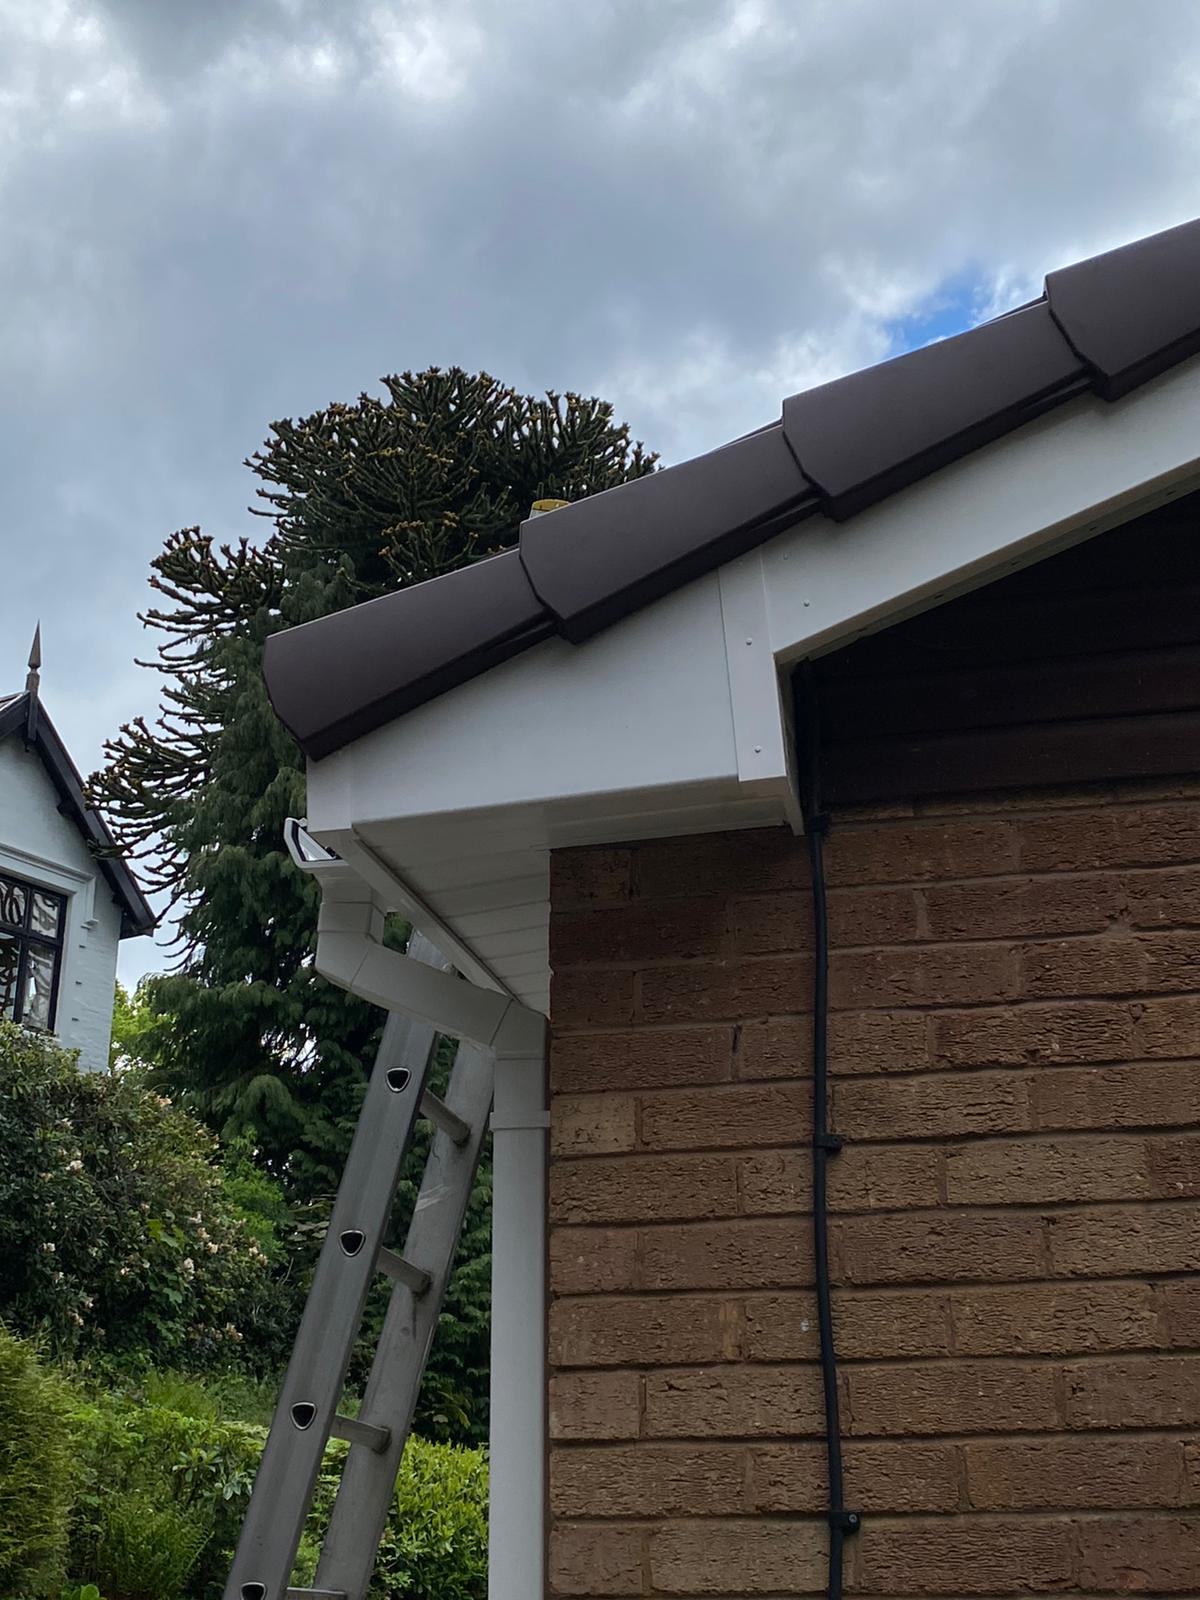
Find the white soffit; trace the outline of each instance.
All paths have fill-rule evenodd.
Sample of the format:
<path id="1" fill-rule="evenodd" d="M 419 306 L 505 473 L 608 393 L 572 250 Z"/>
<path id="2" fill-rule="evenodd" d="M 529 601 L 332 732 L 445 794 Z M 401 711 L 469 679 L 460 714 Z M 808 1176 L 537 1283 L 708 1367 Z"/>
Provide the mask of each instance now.
<path id="1" fill-rule="evenodd" d="M 309 828 L 324 845 L 345 854 L 364 848 L 405 886 L 396 901 L 434 939 L 446 931 L 501 985 L 542 1010 L 548 1002 L 548 873 L 551 848 L 798 821 L 784 669 L 1107 529 L 1200 485 L 1200 360 L 1194 358 L 1113 405 L 1085 396 L 943 469 L 840 526 L 817 516 L 576 647 L 549 640 L 308 767 Z"/>

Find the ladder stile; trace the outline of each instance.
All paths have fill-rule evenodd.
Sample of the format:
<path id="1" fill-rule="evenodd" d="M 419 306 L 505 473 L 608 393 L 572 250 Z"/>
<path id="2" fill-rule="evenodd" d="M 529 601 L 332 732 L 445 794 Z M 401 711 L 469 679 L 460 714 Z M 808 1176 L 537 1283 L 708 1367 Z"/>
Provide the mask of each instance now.
<path id="1" fill-rule="evenodd" d="M 459 1046 L 446 1097 L 448 1107 L 469 1131 L 462 1144 L 441 1127 L 435 1132 L 404 1249 L 404 1259 L 434 1263 L 428 1292 L 416 1297 L 402 1281 L 393 1289 L 363 1398 L 363 1412 L 391 1428 L 388 1446 L 380 1452 L 352 1447 L 345 1463 L 318 1565 L 316 1582 L 355 1600 L 365 1597 L 393 1496 L 396 1478 L 463 1224 L 488 1123 L 494 1085 L 494 1056 L 490 1051 L 464 1042 Z"/>
<path id="2" fill-rule="evenodd" d="M 436 1040 L 433 1028 L 395 1012 L 388 1017 L 272 1424 L 262 1456 L 224 1600 L 349 1599 L 344 1586 L 326 1584 L 319 1574 L 315 1590 L 292 1589 L 290 1580 L 297 1551 L 311 1505 L 326 1443 L 339 1422 L 336 1413 L 412 1131 L 420 1106 Z M 395 1451 L 394 1425 L 383 1429 L 351 1419 L 361 1441 L 374 1440 L 365 1450 L 352 1443 L 348 1463 L 361 1454 L 377 1460 L 386 1433 L 386 1454 Z M 430 942 L 415 934 L 409 944 L 409 955 L 444 970 L 448 965 Z M 381 1415 L 368 1398 L 363 1410 L 369 1415 Z"/>

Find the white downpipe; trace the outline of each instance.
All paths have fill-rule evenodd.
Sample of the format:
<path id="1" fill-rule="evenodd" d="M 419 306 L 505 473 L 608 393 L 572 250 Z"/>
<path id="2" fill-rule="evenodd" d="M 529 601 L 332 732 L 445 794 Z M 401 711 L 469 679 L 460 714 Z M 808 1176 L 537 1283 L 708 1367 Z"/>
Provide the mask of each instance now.
<path id="1" fill-rule="evenodd" d="M 544 1021 L 541 1017 L 543 1042 L 534 1052 L 521 1040 L 510 1054 L 502 1038 L 497 1051 L 493 1127 L 494 1186 L 492 1252 L 489 1600 L 534 1600 L 545 1593 L 545 1529 L 546 1389 L 545 1334 L 546 1179 L 548 1133 Z"/>

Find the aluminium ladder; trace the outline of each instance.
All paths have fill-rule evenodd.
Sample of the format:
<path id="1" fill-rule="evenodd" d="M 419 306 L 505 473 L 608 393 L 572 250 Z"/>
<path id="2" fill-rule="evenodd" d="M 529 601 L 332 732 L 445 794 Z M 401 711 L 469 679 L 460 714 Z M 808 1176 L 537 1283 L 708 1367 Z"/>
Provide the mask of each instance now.
<path id="1" fill-rule="evenodd" d="M 224 1600 L 363 1600 L 369 1583 L 467 1207 L 491 1108 L 494 1079 L 493 1052 L 467 1042 L 460 1043 L 444 1101 L 425 1089 L 435 1045 L 434 1028 L 393 1011 L 387 1021 L 256 1479 Z M 293 1588 L 290 1579 L 329 1438 L 345 1439 L 350 1444 L 312 1588 Z M 336 1414 L 374 1274 L 388 1275 L 393 1287 L 358 1418 Z M 435 1131 L 402 1255 L 382 1243 L 416 1118 L 431 1120 Z M 408 956 L 445 971 L 449 965 L 422 935 L 412 935 Z"/>

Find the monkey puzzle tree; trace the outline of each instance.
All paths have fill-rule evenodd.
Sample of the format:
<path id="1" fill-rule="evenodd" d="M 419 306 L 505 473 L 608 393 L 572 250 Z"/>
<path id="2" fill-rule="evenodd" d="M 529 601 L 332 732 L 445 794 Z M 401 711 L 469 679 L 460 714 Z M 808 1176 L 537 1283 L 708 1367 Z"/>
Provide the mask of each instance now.
<path id="1" fill-rule="evenodd" d="M 177 971 L 148 980 L 140 997 L 153 1017 L 139 1039 L 165 1087 L 224 1137 L 250 1138 L 261 1162 L 301 1201 L 329 1193 L 336 1184 L 379 1033 L 381 1013 L 320 980 L 312 966 L 318 891 L 292 864 L 281 842 L 284 818 L 304 811 L 304 760 L 269 707 L 260 667 L 264 640 L 273 632 L 452 570 L 512 545 L 531 502 L 540 497 L 580 498 L 654 470 L 654 460 L 600 400 L 572 395 L 523 396 L 484 373 L 434 369 L 384 379 L 384 393 L 274 424 L 265 445 L 246 463 L 260 480 L 258 513 L 271 523 L 264 541 L 219 545 L 195 527 L 173 534 L 152 564 L 151 584 L 161 599 L 141 620 L 164 635 L 154 667 L 163 676 L 162 713 L 154 724 L 138 719 L 106 745 L 106 764 L 91 783 L 123 849 L 140 862 L 148 885 L 164 895 L 178 930 L 180 960 Z"/>

